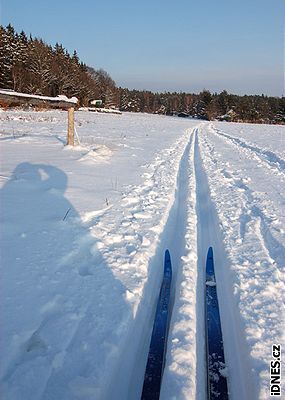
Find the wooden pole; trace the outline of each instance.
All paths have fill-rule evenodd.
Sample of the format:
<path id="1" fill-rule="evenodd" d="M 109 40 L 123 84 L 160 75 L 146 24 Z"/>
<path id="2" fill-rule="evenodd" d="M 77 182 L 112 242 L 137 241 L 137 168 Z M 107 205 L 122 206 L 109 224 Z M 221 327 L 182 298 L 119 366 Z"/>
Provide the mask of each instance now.
<path id="1" fill-rule="evenodd" d="M 68 109 L 68 128 L 67 141 L 67 145 L 74 146 L 74 107 L 72 107 Z"/>

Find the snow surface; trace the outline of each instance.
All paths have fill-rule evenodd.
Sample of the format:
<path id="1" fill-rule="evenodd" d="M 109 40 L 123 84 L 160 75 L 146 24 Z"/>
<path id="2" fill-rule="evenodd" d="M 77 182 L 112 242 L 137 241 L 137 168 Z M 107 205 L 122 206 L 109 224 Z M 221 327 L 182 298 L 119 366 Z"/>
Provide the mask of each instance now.
<path id="1" fill-rule="evenodd" d="M 204 316 L 205 262 L 208 247 L 213 245 L 217 285 L 225 349 L 226 368 L 231 400 L 267 399 L 269 390 L 269 370 L 272 343 L 283 343 L 281 318 L 284 258 L 284 226 L 282 222 L 284 206 L 284 134 L 281 126 L 199 122 L 195 120 L 161 116 L 125 113 L 119 115 L 76 112 L 76 127 L 81 145 L 74 148 L 65 146 L 67 123 L 66 111 L 34 112 L 9 111 L 0 113 L 1 183 L 1 231 L 0 352 L 0 393 L 5 400 L 90 399 L 140 399 L 154 315 L 163 268 L 163 255 L 166 248 L 170 249 L 173 266 L 173 309 L 169 335 L 166 364 L 160 399 L 206 399 Z"/>
<path id="2" fill-rule="evenodd" d="M 81 107 L 80 106 L 79 111 L 91 112 L 104 113 L 118 114 L 122 114 L 122 112 L 117 109 L 110 108 L 96 107 Z"/>

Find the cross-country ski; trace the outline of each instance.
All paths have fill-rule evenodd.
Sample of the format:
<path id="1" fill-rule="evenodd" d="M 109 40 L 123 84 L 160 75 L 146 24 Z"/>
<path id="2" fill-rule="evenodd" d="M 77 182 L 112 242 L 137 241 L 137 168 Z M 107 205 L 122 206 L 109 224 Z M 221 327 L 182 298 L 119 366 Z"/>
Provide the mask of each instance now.
<path id="1" fill-rule="evenodd" d="M 206 330 L 205 334 L 206 340 L 207 387 L 208 397 L 209 400 L 228 400 L 227 371 L 224 356 L 224 350 L 219 308 L 219 304 L 217 294 L 216 282 L 214 266 L 213 250 L 211 246 L 208 251 L 206 263 L 205 314 L 205 324 Z"/>
<path id="2" fill-rule="evenodd" d="M 170 304 L 171 284 L 172 276 L 172 270 L 170 254 L 168 250 L 165 251 L 164 272 L 154 320 L 153 328 L 147 363 L 145 373 L 144 382 L 141 400 L 159 400 L 161 382 L 165 363 L 165 358 L 169 324 L 170 316 L 170 312 L 169 308 Z"/>

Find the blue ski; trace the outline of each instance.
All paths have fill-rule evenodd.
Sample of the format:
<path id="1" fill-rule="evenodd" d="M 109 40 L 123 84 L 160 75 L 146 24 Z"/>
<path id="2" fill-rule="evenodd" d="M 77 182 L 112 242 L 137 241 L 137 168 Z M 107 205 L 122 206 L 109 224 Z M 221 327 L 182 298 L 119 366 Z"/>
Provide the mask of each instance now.
<path id="1" fill-rule="evenodd" d="M 207 369 L 207 378 L 208 400 L 228 400 L 228 391 L 224 356 L 224 352 L 222 335 L 220 317 L 218 300 L 217 295 L 215 274 L 214 267 L 213 250 L 211 246 L 208 251 L 206 265 L 206 300 L 205 309 L 206 335 L 206 347 Z"/>
<path id="2" fill-rule="evenodd" d="M 169 312 L 170 294 L 172 274 L 172 268 L 169 250 L 166 250 L 164 264 L 164 273 L 157 305 L 151 340 L 147 364 L 145 372 L 144 383 L 142 393 L 141 400 L 159 400 L 161 383 L 165 362 L 165 358 L 167 341 L 169 324 Z"/>

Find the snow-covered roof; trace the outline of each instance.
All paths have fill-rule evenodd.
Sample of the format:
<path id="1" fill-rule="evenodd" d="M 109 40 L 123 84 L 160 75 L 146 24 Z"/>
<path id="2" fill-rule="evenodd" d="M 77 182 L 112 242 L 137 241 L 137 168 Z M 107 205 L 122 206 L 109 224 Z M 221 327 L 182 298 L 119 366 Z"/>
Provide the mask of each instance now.
<path id="1" fill-rule="evenodd" d="M 17 92 L 12 90 L 6 89 L 0 89 L 0 94 L 12 96 L 27 98 L 36 99 L 53 102 L 61 102 L 63 101 L 69 103 L 77 104 L 78 100 L 76 97 L 68 98 L 67 96 L 63 95 L 58 95 L 57 97 L 53 97 L 38 95 L 29 94 L 25 93 Z"/>

